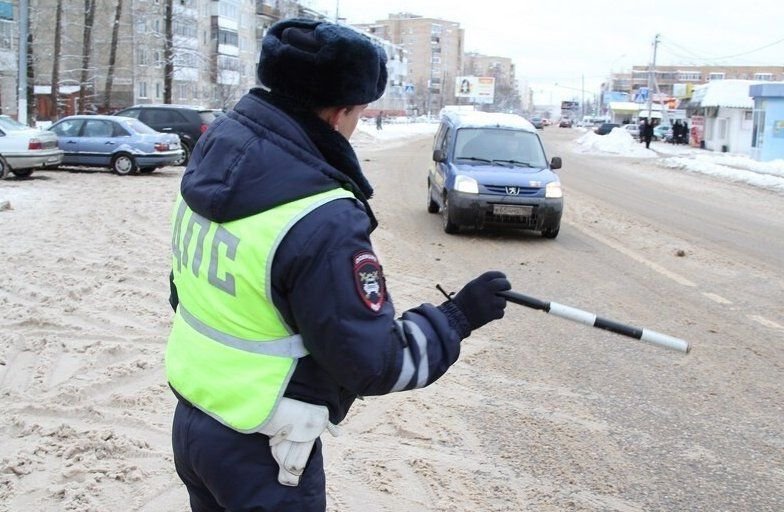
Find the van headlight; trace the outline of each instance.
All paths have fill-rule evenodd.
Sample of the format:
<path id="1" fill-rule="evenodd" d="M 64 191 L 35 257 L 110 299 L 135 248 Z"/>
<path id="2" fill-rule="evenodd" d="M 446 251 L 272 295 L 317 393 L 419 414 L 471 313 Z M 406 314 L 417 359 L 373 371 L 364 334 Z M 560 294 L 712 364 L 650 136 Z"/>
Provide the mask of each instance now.
<path id="1" fill-rule="evenodd" d="M 459 192 L 467 193 L 472 194 L 478 194 L 479 192 L 478 182 L 474 179 L 463 175 L 457 175 L 455 178 L 455 182 L 454 189 Z"/>
<path id="2" fill-rule="evenodd" d="M 546 185 L 545 196 L 547 198 L 562 198 L 563 196 L 562 188 L 560 182 L 551 182 Z"/>

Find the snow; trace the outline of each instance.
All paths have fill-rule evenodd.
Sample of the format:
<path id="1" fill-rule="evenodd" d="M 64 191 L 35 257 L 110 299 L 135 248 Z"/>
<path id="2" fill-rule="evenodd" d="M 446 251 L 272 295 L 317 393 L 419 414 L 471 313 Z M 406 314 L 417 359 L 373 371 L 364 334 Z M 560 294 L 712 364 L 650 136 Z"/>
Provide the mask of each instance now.
<path id="1" fill-rule="evenodd" d="M 575 133 L 575 150 L 580 153 L 622 158 L 646 158 L 663 167 L 714 176 L 724 179 L 770 190 L 784 192 L 784 159 L 762 162 L 753 159 L 746 155 L 729 153 L 718 153 L 683 145 L 675 145 L 663 142 L 652 142 L 649 150 L 621 128 L 616 128 L 609 134 L 601 136 L 585 129 L 572 129 Z M 409 122 L 385 122 L 381 130 L 375 129 L 375 124 L 373 120 L 360 123 L 351 141 L 356 146 L 389 145 L 390 142 L 415 138 L 424 135 L 434 135 L 438 127 L 437 121 Z"/>
<path id="2" fill-rule="evenodd" d="M 727 79 L 729 80 L 715 80 L 696 87 L 691 101 L 699 101 L 700 107 L 722 107 L 752 109 L 754 106 L 754 101 L 750 94 L 750 87 L 757 84 L 766 83 L 760 81 Z"/>

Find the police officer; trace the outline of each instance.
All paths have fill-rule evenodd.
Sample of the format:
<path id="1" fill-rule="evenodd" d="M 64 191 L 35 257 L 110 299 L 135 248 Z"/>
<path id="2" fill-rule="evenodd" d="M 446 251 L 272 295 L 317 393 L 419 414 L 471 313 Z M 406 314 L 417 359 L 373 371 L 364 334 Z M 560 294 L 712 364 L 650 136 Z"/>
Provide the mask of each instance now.
<path id="1" fill-rule="evenodd" d="M 506 301 L 496 293 L 511 287 L 502 272 L 486 272 L 467 284 L 453 298 L 438 306 L 423 304 L 396 317 L 380 263 L 369 238 L 377 223 L 368 202 L 373 192 L 348 141 L 365 106 L 382 95 L 387 81 L 385 52 L 365 36 L 343 25 L 292 18 L 272 25 L 264 39 L 257 74 L 262 87 L 251 90 L 200 138 L 185 173 L 173 212 L 171 303 L 176 313 L 166 351 L 166 376 L 178 400 L 173 421 L 173 447 L 176 470 L 186 486 L 193 511 L 258 510 L 325 511 L 325 483 L 320 434 L 343 420 L 357 396 L 379 395 L 425 387 L 440 378 L 459 357 L 460 341 L 487 322 L 503 317 Z"/>

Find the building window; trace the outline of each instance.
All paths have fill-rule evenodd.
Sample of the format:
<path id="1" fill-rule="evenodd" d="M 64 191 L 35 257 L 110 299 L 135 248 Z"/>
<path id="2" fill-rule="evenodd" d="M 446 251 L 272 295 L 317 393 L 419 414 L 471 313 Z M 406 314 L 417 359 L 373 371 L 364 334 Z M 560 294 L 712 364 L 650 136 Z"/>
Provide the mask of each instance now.
<path id="1" fill-rule="evenodd" d="M 148 65 L 149 63 L 149 55 L 146 49 L 144 48 L 138 48 L 137 51 L 137 64 L 140 65 Z"/>
<path id="2" fill-rule="evenodd" d="M 722 80 L 725 79 L 725 73 L 722 73 L 716 72 L 714 73 L 709 73 L 708 77 L 708 81 L 718 80 Z"/>
<path id="3" fill-rule="evenodd" d="M 219 29 L 218 36 L 218 44 L 228 45 L 231 46 L 238 47 L 238 36 L 237 32 L 229 31 L 230 30 Z"/>
<path id="4" fill-rule="evenodd" d="M 139 98 L 147 98 L 147 83 L 145 82 L 139 82 Z"/>
<path id="5" fill-rule="evenodd" d="M 772 81 L 773 77 L 772 73 L 755 73 L 754 75 L 754 79 L 756 80 L 765 81 Z"/>
<path id="6" fill-rule="evenodd" d="M 727 137 L 727 118 L 719 118 L 716 120 L 715 131 L 715 139 L 721 141 L 725 140 Z"/>
<path id="7" fill-rule="evenodd" d="M 219 4 L 219 16 L 233 20 L 239 20 L 239 7 L 237 3 L 229 0 L 222 0 Z"/>
<path id="8" fill-rule="evenodd" d="M 161 86 L 160 82 L 156 82 L 155 87 L 155 95 L 156 99 L 162 98 L 161 97 Z"/>
<path id="9" fill-rule="evenodd" d="M 173 31 L 175 35 L 188 38 L 197 38 L 197 25 L 196 20 L 190 19 L 184 19 L 180 20 L 176 19 L 173 22 Z"/>
<path id="10" fill-rule="evenodd" d="M 701 75 L 699 72 L 679 71 L 677 73 L 677 79 L 681 81 L 701 81 Z"/>
<path id="11" fill-rule="evenodd" d="M 12 49 L 13 42 L 14 38 L 13 33 L 14 23 L 5 21 L 0 21 L 0 49 L 4 49 L 8 50 Z"/>

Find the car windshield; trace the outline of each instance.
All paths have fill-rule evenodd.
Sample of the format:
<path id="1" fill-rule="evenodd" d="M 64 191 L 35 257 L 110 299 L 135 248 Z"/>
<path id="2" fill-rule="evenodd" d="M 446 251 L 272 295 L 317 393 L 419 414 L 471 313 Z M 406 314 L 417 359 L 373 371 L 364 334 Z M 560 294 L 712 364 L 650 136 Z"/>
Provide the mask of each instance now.
<path id="1" fill-rule="evenodd" d="M 12 118 L 5 116 L 0 116 L 0 128 L 11 131 L 24 130 L 29 129 L 29 127 L 17 121 Z"/>
<path id="2" fill-rule="evenodd" d="M 461 160 L 527 167 L 543 168 L 547 167 L 546 159 L 538 136 L 534 133 L 522 130 L 495 128 L 463 128 L 458 130 L 455 146 L 455 158 Z"/>

